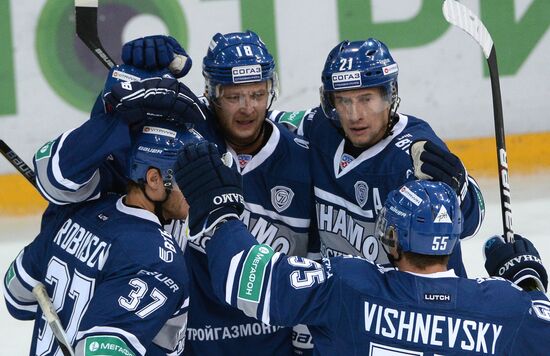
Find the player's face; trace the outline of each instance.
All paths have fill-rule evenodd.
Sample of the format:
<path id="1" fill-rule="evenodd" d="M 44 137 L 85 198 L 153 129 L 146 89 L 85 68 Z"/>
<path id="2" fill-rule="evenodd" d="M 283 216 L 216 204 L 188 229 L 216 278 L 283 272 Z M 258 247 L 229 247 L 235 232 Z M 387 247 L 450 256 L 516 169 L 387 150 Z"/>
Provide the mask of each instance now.
<path id="1" fill-rule="evenodd" d="M 384 135 L 388 124 L 390 103 L 383 98 L 380 88 L 365 88 L 338 92 L 333 93 L 334 105 L 339 116 L 341 124 L 346 136 L 352 143 L 355 147 L 369 147 L 380 141 Z"/>
<path id="2" fill-rule="evenodd" d="M 180 190 L 177 186 L 174 186 L 168 198 L 163 205 L 163 214 L 166 219 L 184 219 L 188 216 L 189 206 L 185 198 Z"/>
<path id="3" fill-rule="evenodd" d="M 239 145 L 245 146 L 255 141 L 259 134 L 265 119 L 269 96 L 267 88 L 267 82 L 260 82 L 258 83 L 250 83 L 244 84 L 223 86 L 220 97 L 217 101 L 216 112 L 218 117 L 218 121 L 229 142 L 235 143 Z"/>

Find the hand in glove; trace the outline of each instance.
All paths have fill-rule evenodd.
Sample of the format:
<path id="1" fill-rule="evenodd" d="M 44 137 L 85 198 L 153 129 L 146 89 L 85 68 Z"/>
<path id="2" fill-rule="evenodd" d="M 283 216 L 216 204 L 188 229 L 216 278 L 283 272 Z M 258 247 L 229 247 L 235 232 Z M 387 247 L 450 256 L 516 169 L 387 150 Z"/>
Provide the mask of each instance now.
<path id="1" fill-rule="evenodd" d="M 244 202 L 242 190 L 241 176 L 237 171 L 225 165 L 215 145 L 204 141 L 197 144 L 185 146 L 174 165 L 174 175 L 177 183 L 189 204 L 190 208 L 188 217 L 189 239 L 194 239 L 211 230 L 223 219 L 238 218 L 244 209 Z"/>
<path id="2" fill-rule="evenodd" d="M 135 39 L 125 44 L 122 49 L 122 59 L 124 63 L 140 68 L 151 70 L 156 69 L 162 69 L 168 67 L 173 74 L 178 78 L 184 77 L 189 71 L 192 65 L 192 61 L 186 52 L 174 38 L 170 36 L 158 35 Z"/>
<path id="3" fill-rule="evenodd" d="M 484 246 L 485 264 L 485 268 L 490 276 L 495 276 L 502 277 L 509 280 L 522 287 L 530 282 L 540 290 L 546 292 L 548 281 L 548 277 L 537 250 L 531 242 L 519 235 L 514 234 L 515 243 L 505 243 L 501 236 L 494 236 L 488 239 Z"/>
<path id="4" fill-rule="evenodd" d="M 120 82 L 113 85 L 108 92 L 104 92 L 104 100 L 107 111 L 115 111 L 131 125 L 142 123 L 146 118 L 165 117 L 183 123 L 194 123 L 207 119 L 202 109 L 202 105 L 197 97 L 192 93 L 190 89 L 183 84 L 172 78 L 157 78 L 144 79 L 140 81 L 124 82 Z"/>
<path id="5" fill-rule="evenodd" d="M 463 202 L 468 190 L 468 176 L 464 166 L 458 157 L 450 152 L 439 147 L 431 141 L 416 141 L 411 146 L 410 150 L 414 168 L 414 174 L 418 179 L 440 181 L 445 183 L 454 189 L 460 201 Z"/>

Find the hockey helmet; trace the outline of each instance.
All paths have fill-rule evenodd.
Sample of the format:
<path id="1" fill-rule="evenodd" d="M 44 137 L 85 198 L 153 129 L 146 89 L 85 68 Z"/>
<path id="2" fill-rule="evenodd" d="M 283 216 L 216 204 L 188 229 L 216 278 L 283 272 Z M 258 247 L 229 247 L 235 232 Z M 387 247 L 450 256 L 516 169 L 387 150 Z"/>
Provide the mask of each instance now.
<path id="1" fill-rule="evenodd" d="M 250 30 L 245 32 L 237 32 L 224 34 L 218 33 L 214 35 L 211 41 L 206 55 L 203 59 L 202 73 L 205 79 L 206 89 L 206 97 L 210 100 L 216 100 L 220 95 L 220 86 L 224 85 L 250 83 L 257 82 L 268 81 L 268 88 L 271 98 L 270 103 L 278 96 L 278 84 L 274 59 L 263 42 L 257 34 Z"/>
<path id="2" fill-rule="evenodd" d="M 462 231 L 463 225 L 463 219 L 458 199 L 454 190 L 444 183 L 424 180 L 418 180 L 406 183 L 400 188 L 389 193 L 386 201 L 377 218 L 375 229 L 375 235 L 388 253 L 390 248 L 396 246 L 396 239 L 401 250 L 427 255 L 450 255 Z"/>
<path id="3" fill-rule="evenodd" d="M 331 50 L 327 57 L 321 77 L 322 85 L 320 89 L 321 105 L 326 116 L 334 120 L 338 120 L 332 97 L 332 92 L 355 89 L 381 87 L 385 99 L 389 104 L 392 111 L 396 111 L 399 100 L 397 80 L 398 74 L 398 66 L 391 55 L 386 45 L 377 39 L 370 38 L 365 41 L 343 41 Z"/>
<path id="4" fill-rule="evenodd" d="M 147 121 L 141 129 L 132 132 L 132 148 L 128 156 L 127 169 L 127 178 L 137 183 L 141 183 L 145 182 L 147 172 L 149 168 L 156 168 L 160 170 L 166 188 L 171 188 L 173 183 L 173 166 L 177 160 L 178 154 L 185 146 L 203 140 L 203 137 L 196 131 L 186 125 L 164 119 L 152 119 Z"/>

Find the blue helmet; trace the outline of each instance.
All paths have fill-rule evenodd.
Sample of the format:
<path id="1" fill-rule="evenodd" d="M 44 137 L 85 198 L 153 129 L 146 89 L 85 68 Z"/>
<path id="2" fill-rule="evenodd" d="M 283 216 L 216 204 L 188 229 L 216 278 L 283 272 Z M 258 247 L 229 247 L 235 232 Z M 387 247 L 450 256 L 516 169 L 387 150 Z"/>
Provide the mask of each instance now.
<path id="1" fill-rule="evenodd" d="M 265 45 L 257 34 L 251 31 L 237 32 L 224 34 L 218 33 L 213 36 L 206 55 L 203 59 L 203 74 L 206 84 L 206 95 L 208 99 L 213 100 L 219 97 L 219 85 L 237 84 L 259 82 L 268 80 L 269 85 L 268 88 L 273 100 L 278 94 L 278 84 L 275 69 L 275 63 L 272 56 L 268 51 Z"/>
<path id="2" fill-rule="evenodd" d="M 159 70 L 147 70 L 138 68 L 125 64 L 120 64 L 111 68 L 108 74 L 102 94 L 103 99 L 111 90 L 112 86 L 120 82 L 140 81 L 140 80 L 158 77 L 159 78 L 174 78 L 174 77 L 167 68 Z M 111 111 L 106 108 L 105 111 Z"/>
<path id="3" fill-rule="evenodd" d="M 370 38 L 365 41 L 343 41 L 331 50 L 326 60 L 322 75 L 322 85 L 320 89 L 322 107 L 327 117 L 337 119 L 331 93 L 335 91 L 379 87 L 383 88 L 383 93 L 390 105 L 392 111 L 395 112 L 399 101 L 397 80 L 398 74 L 398 66 L 392 57 L 386 45 L 377 39 Z"/>
<path id="4" fill-rule="evenodd" d="M 203 140 L 202 136 L 195 130 L 186 126 L 173 121 L 168 121 L 165 119 L 150 119 L 138 130 L 132 132 L 132 146 L 128 158 L 126 176 L 131 180 L 138 183 L 143 183 L 146 179 L 146 174 L 149 168 L 155 168 L 159 169 L 163 178 L 166 188 L 171 188 L 172 184 L 173 166 L 177 158 L 178 154 L 186 145 L 198 142 Z"/>
<path id="5" fill-rule="evenodd" d="M 424 180 L 418 180 L 406 183 L 400 188 L 389 193 L 386 201 L 377 218 L 375 230 L 375 235 L 387 251 L 386 247 L 394 247 L 396 238 L 402 251 L 408 251 L 425 255 L 450 255 L 462 231 L 463 219 L 458 199 L 454 190 L 444 183 Z"/>

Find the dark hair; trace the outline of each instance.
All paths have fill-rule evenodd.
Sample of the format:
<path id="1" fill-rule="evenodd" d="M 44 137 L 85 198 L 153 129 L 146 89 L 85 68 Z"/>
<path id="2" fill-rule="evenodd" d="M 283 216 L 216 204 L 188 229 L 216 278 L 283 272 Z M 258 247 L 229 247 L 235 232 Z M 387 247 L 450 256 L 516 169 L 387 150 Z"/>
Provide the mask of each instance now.
<path id="1" fill-rule="evenodd" d="M 406 252 L 401 252 L 407 259 L 410 264 L 419 269 L 423 270 L 433 265 L 441 264 L 446 266 L 449 260 L 450 255 L 428 255 L 420 254 L 408 251 Z"/>

